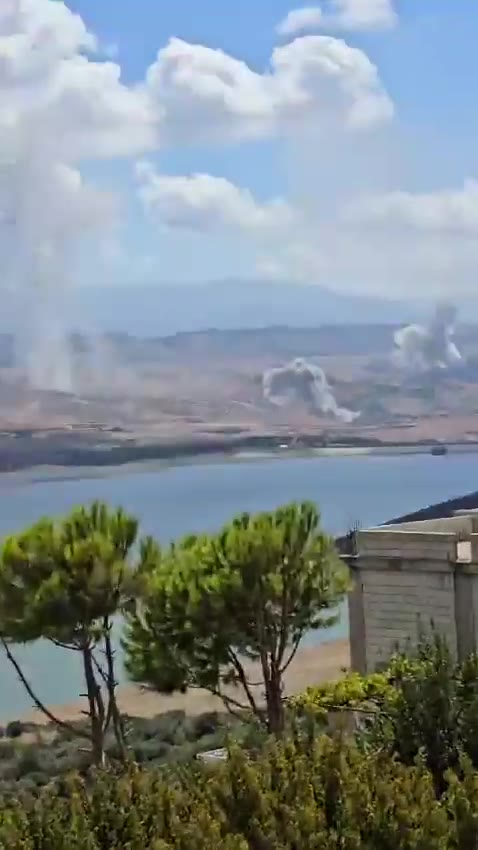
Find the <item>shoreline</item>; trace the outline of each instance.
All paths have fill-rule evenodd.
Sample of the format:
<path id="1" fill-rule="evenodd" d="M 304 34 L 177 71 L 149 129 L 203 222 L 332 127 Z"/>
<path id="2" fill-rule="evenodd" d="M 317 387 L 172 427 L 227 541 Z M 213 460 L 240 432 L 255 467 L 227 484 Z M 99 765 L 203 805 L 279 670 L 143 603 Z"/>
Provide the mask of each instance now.
<path id="1" fill-rule="evenodd" d="M 348 638 L 328 641 L 314 647 L 303 646 L 298 652 L 285 676 L 285 694 L 289 696 L 302 691 L 311 686 L 340 678 L 350 666 L 350 644 Z M 121 712 L 131 718 L 151 718 L 169 711 L 184 711 L 191 716 L 217 710 L 225 710 L 221 700 L 202 690 L 190 690 L 187 694 L 162 695 L 131 684 L 118 686 L 118 702 Z M 84 719 L 85 700 L 78 699 L 70 703 L 54 706 L 47 702 L 47 707 L 62 721 L 71 723 Z M 33 709 L 15 718 L 23 722 L 51 728 L 49 720 L 37 710 Z M 256 665 L 250 665 L 251 674 L 255 675 Z"/>
<path id="2" fill-rule="evenodd" d="M 200 441 L 189 444 L 168 444 L 161 442 L 145 444 L 119 445 L 105 441 L 98 445 L 83 445 L 65 446 L 60 438 L 47 437 L 7 438 L 10 445 L 5 448 L 5 439 L 0 438 L 0 481 L 12 480 L 39 483 L 49 480 L 57 481 L 125 475 L 138 471 L 157 472 L 181 466 L 216 464 L 248 463 L 303 458 L 312 459 L 334 457 L 377 457 L 412 456 L 429 454 L 441 444 L 433 441 L 409 443 L 380 443 L 349 440 L 347 444 L 340 442 L 326 446 L 317 445 L 317 438 L 307 435 L 307 444 L 293 442 L 285 443 L 283 438 L 252 437 L 233 442 L 220 440 L 204 445 Z M 447 443 L 445 456 L 451 454 L 478 454 L 478 442 L 458 441 Z"/>

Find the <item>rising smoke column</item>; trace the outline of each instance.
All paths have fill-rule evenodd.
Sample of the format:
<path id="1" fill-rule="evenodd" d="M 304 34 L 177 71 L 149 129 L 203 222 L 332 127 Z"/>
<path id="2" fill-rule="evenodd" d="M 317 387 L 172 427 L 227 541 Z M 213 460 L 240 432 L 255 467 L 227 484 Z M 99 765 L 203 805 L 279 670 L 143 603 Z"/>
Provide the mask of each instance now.
<path id="1" fill-rule="evenodd" d="M 428 325 L 411 325 L 401 329 L 394 334 L 395 349 L 393 356 L 394 361 L 398 367 L 412 372 L 439 369 L 447 369 L 462 361 L 462 355 L 453 341 L 454 327 L 457 311 L 453 305 L 446 303 L 440 303 L 436 308 L 434 316 Z"/>
<path id="2" fill-rule="evenodd" d="M 72 392 L 74 383 L 65 331 L 64 306 L 73 277 L 76 254 L 91 228 L 101 228 L 101 218 L 110 216 L 109 200 L 85 185 L 78 171 L 65 163 L 49 161 L 40 144 L 37 150 L 29 143 L 18 148 L 15 157 L 0 162 L 0 195 L 3 215 L 0 224 L 3 277 L 2 285 L 16 298 L 19 312 L 16 334 L 16 351 L 18 361 L 27 371 L 31 384 L 36 388 Z"/>
<path id="3" fill-rule="evenodd" d="M 284 366 L 267 370 L 263 376 L 263 396 L 270 403 L 277 406 L 285 406 L 298 402 L 306 403 L 319 413 L 328 414 L 345 423 L 350 423 L 361 414 L 339 407 L 323 370 L 319 367 L 301 358 L 297 358 Z"/>
<path id="4" fill-rule="evenodd" d="M 142 152 L 151 142 L 148 111 L 144 93 L 121 84 L 119 67 L 111 62 L 96 61 L 97 44 L 79 16 L 73 13 L 61 0 L 0 0 L 0 229 L 1 295 L 17 306 L 17 353 L 34 386 L 44 389 L 72 390 L 72 379 L 68 347 L 65 341 L 64 300 L 75 279 L 80 256 L 94 262 L 115 220 L 115 204 L 111 195 L 86 183 L 80 170 L 84 162 Z"/>

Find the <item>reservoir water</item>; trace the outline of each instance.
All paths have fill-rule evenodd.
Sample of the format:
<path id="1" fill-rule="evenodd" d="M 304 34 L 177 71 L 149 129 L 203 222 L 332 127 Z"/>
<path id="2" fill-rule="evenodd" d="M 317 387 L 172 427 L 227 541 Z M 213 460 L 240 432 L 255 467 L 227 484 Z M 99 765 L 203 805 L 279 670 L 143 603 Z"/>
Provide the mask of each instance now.
<path id="1" fill-rule="evenodd" d="M 337 456 L 258 460 L 238 463 L 215 463 L 168 467 L 159 471 L 141 467 L 109 471 L 107 475 L 86 477 L 69 469 L 67 476 L 36 479 L 24 475 L 0 477 L 0 535 L 20 529 L 44 515 L 63 514 L 73 506 L 99 499 L 132 512 L 140 519 L 142 531 L 156 535 L 164 542 L 190 532 L 217 529 L 237 512 L 270 509 L 292 500 L 312 499 L 320 508 L 324 527 L 331 533 L 342 533 L 357 521 L 363 526 L 377 524 L 404 513 L 478 489 L 478 454 L 450 454 L 444 457 L 425 455 L 399 456 Z M 60 650 L 46 643 L 39 643 L 33 646 L 17 648 L 16 653 L 36 690 L 46 703 L 59 704 L 76 700 L 82 684 L 74 654 Z M 31 703 L 6 659 L 0 654 L 0 717 L 10 719 L 30 710 Z M 337 628 L 313 638 L 316 642 L 346 636 L 348 626 L 345 614 Z"/>

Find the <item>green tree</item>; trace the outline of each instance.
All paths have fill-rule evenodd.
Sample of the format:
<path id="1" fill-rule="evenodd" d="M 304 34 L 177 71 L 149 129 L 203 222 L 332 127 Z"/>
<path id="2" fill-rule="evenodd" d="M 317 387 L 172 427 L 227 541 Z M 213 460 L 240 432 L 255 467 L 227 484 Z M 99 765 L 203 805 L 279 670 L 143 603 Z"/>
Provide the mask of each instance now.
<path id="1" fill-rule="evenodd" d="M 338 619 L 337 608 L 348 586 L 348 574 L 337 555 L 332 539 L 320 529 L 319 516 L 314 504 L 304 503 L 289 505 L 270 513 L 240 515 L 215 536 L 189 536 L 163 553 L 151 540 L 143 547 L 141 565 L 143 583 L 141 599 L 133 613 L 129 615 L 124 643 L 127 669 L 132 679 L 149 685 L 165 693 L 195 687 L 204 688 L 221 698 L 231 711 L 249 709 L 274 734 L 284 729 L 283 683 L 285 674 L 306 632 L 332 625 Z M 242 702 L 237 698 L 237 689 L 242 690 Z M 261 679 L 254 685 L 250 676 Z"/>
<path id="2" fill-rule="evenodd" d="M 398 757 L 403 764 L 412 765 L 421 753 L 440 793 L 447 785 L 447 770 L 459 771 L 463 754 L 469 759 L 474 768 L 478 768 L 478 656 L 474 654 L 462 661 L 457 662 L 443 637 L 432 629 L 431 634 L 423 634 L 417 646 L 395 654 L 386 672 L 386 677 L 393 686 L 385 689 L 378 703 L 379 711 L 371 728 L 365 736 L 367 742 Z"/>
<path id="3" fill-rule="evenodd" d="M 0 552 L 0 638 L 7 654 L 36 704 L 52 720 L 60 724 L 33 692 L 12 652 L 11 643 L 27 643 L 43 638 L 62 648 L 77 652 L 81 655 L 85 682 L 93 757 L 96 764 L 104 764 L 104 741 L 106 732 L 112 723 L 121 756 L 125 754 L 124 736 L 116 699 L 116 679 L 111 631 L 114 615 L 121 611 L 133 594 L 134 572 L 128 559 L 137 535 L 137 521 L 120 510 L 110 512 L 104 504 L 94 503 L 91 507 L 75 509 L 69 516 L 57 522 L 45 518 L 24 532 L 6 539 Z"/>

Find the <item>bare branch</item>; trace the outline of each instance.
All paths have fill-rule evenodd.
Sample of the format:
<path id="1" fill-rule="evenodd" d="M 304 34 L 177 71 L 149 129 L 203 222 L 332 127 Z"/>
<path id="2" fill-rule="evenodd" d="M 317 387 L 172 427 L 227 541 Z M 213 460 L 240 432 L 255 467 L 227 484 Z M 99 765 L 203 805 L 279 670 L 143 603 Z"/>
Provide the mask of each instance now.
<path id="1" fill-rule="evenodd" d="M 293 661 L 298 650 L 303 637 L 303 633 L 302 632 L 295 642 L 288 659 L 282 667 L 280 671 L 281 675 L 285 673 L 292 662 Z"/>
<path id="2" fill-rule="evenodd" d="M 52 637 L 49 637 L 48 640 L 52 643 L 59 648 L 60 648 L 71 651 L 79 651 L 79 648 L 70 644 L 65 643 L 56 639 Z"/>
<path id="3" fill-rule="evenodd" d="M 233 698 L 228 696 L 222 692 L 220 688 L 217 689 L 211 688 L 206 689 L 213 695 L 219 698 L 224 704 L 226 708 L 230 713 L 232 715 L 242 720 L 244 719 L 244 714 L 249 710 L 247 706 L 242 704 Z"/>
<path id="4" fill-rule="evenodd" d="M 55 725 L 68 731 L 76 736 L 80 736 L 85 738 L 90 739 L 89 734 L 73 726 L 66 722 L 61 720 L 53 714 L 35 694 L 30 684 L 26 678 L 20 666 L 13 655 L 3 635 L 0 635 L 0 640 L 8 659 L 14 668 L 20 680 L 37 709 L 42 713 Z"/>
<path id="5" fill-rule="evenodd" d="M 239 680 L 244 690 L 251 708 L 254 713 L 257 714 L 257 705 L 249 685 L 243 666 L 235 652 L 230 648 L 228 652 L 231 661 L 236 671 Z"/>

